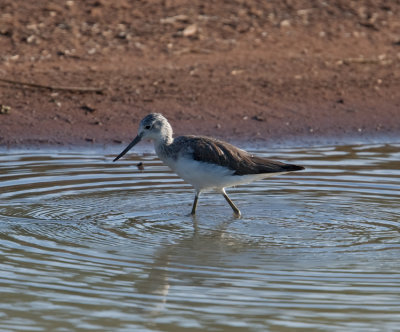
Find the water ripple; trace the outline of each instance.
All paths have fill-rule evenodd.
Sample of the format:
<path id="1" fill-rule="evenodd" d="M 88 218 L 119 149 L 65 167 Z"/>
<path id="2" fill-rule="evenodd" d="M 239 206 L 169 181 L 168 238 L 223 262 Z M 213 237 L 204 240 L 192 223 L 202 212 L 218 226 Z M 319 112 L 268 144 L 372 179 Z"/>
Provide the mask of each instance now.
<path id="1" fill-rule="evenodd" d="M 132 155 L 118 163 L 112 163 L 112 156 L 101 152 L 84 152 L 9 151 L 0 155 L 0 295 L 0 330 L 64 331 L 69 330 L 154 330 L 175 331 L 179 329 L 240 331 L 244 330 L 371 331 L 395 331 L 400 323 L 400 264 L 398 258 L 400 246 L 400 145 L 372 145 L 317 147 L 305 149 L 276 149 L 268 153 L 257 151 L 264 156 L 306 165 L 307 171 L 278 177 L 229 190 L 230 195 L 244 213 L 241 219 L 235 219 L 221 195 L 210 193 L 201 197 L 196 218 L 188 217 L 194 194 L 191 188 L 174 175 L 152 155 Z M 144 160 L 145 170 L 140 172 L 134 165 Z"/>

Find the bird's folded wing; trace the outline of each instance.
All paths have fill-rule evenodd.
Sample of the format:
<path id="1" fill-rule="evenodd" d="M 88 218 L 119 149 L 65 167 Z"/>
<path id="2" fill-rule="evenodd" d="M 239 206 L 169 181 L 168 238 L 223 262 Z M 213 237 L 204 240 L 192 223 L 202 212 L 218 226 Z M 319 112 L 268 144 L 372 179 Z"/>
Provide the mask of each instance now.
<path id="1" fill-rule="evenodd" d="M 234 171 L 233 175 L 241 175 L 284 172 L 289 172 L 304 169 L 300 166 L 292 165 L 255 156 L 228 143 L 206 137 L 190 137 L 188 150 L 192 155 L 194 160 L 210 163 L 229 168 Z"/>

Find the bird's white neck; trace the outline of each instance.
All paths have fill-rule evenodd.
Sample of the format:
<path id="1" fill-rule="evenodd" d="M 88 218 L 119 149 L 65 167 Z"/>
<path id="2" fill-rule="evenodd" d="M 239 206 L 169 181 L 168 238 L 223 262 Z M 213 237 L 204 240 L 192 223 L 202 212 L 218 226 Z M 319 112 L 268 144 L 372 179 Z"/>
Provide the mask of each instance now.
<path id="1" fill-rule="evenodd" d="M 171 134 L 167 136 L 165 136 L 157 140 L 154 140 L 154 146 L 156 153 L 160 159 L 164 160 L 168 155 L 168 151 L 167 151 L 169 147 L 173 142 L 174 140 Z"/>
<path id="2" fill-rule="evenodd" d="M 172 143 L 173 141 L 173 132 L 172 128 L 168 122 L 166 121 L 163 123 L 162 124 L 160 130 L 160 134 L 159 141 L 161 141 L 160 143 L 168 145 Z"/>
<path id="3" fill-rule="evenodd" d="M 153 138 L 155 150 L 160 159 L 164 160 L 168 156 L 168 152 L 170 145 L 174 142 L 172 126 L 171 128 L 170 124 L 166 121 L 164 121 L 161 125 L 157 134 L 158 135 L 153 136 Z"/>

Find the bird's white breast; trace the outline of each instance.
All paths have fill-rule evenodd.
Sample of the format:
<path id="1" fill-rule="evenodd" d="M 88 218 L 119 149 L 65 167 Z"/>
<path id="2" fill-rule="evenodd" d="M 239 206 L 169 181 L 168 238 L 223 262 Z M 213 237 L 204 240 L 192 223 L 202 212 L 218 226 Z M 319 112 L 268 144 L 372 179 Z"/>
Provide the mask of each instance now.
<path id="1" fill-rule="evenodd" d="M 163 160 L 172 170 L 186 182 L 190 184 L 197 190 L 215 189 L 219 190 L 223 188 L 248 183 L 260 179 L 268 177 L 266 174 L 238 175 L 233 175 L 234 171 L 226 167 L 220 166 L 215 164 L 197 161 L 186 157 L 181 157 L 175 160 L 171 158 Z"/>

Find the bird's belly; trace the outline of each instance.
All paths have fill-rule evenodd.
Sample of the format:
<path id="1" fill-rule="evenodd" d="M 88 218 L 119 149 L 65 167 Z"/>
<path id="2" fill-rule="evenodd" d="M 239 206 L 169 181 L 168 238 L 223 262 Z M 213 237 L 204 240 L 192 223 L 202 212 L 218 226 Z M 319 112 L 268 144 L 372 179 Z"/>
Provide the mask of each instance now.
<path id="1" fill-rule="evenodd" d="M 179 176 L 186 182 L 190 184 L 197 190 L 218 189 L 252 182 L 253 181 L 265 178 L 270 174 L 232 175 L 235 172 L 229 168 L 210 163 L 201 162 L 187 158 L 180 158 L 175 161 L 169 160 L 164 162 Z"/>

